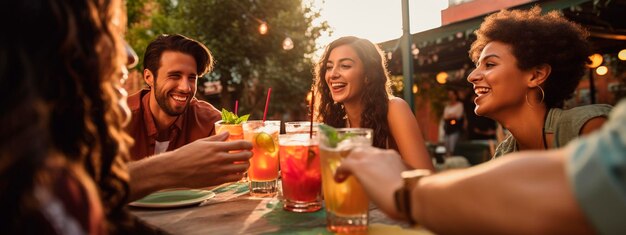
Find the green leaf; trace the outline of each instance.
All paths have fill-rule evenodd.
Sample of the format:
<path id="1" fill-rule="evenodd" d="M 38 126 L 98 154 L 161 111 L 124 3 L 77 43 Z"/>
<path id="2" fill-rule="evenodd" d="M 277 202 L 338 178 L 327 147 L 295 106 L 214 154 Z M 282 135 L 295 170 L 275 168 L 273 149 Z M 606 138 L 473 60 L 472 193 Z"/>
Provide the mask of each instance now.
<path id="1" fill-rule="evenodd" d="M 332 127 L 328 125 L 322 124 L 320 125 L 319 126 L 320 131 L 321 129 L 322 134 L 326 136 L 328 142 L 328 146 L 333 148 L 336 147 L 339 141 L 338 140 L 338 134 L 335 128 Z"/>
<path id="2" fill-rule="evenodd" d="M 243 122 L 247 121 L 250 115 L 248 114 L 239 117 L 235 114 L 226 110 L 227 109 L 222 109 L 222 112 L 221 112 L 223 124 L 239 124 Z"/>
<path id="3" fill-rule="evenodd" d="M 239 117 L 235 120 L 235 124 L 239 124 L 243 122 L 246 122 L 248 119 L 250 115 L 251 114 L 248 114 L 244 115 L 240 117 Z"/>
<path id="4" fill-rule="evenodd" d="M 227 119 L 227 116 L 229 112 L 226 109 L 222 108 L 221 115 L 223 123 L 225 123 Z"/>
<path id="5" fill-rule="evenodd" d="M 349 133 L 339 134 L 336 129 L 330 126 L 324 124 L 320 124 L 319 127 L 322 133 L 322 134 L 326 136 L 328 141 L 328 146 L 333 148 L 337 147 L 338 143 L 351 137 L 355 136 L 355 134 L 351 133 Z"/>

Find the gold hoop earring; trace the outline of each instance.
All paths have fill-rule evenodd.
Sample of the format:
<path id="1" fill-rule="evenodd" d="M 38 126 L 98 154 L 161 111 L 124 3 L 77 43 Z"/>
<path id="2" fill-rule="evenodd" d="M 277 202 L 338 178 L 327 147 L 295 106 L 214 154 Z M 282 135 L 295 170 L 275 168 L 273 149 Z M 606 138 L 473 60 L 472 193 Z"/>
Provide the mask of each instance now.
<path id="1" fill-rule="evenodd" d="M 540 90 L 541 94 L 541 99 L 539 103 L 540 104 L 544 102 L 545 97 L 545 93 L 543 89 L 539 86 L 536 87 Z M 534 107 L 530 102 L 528 98 L 528 92 L 526 92 L 525 96 L 527 104 L 532 108 L 534 108 Z"/>

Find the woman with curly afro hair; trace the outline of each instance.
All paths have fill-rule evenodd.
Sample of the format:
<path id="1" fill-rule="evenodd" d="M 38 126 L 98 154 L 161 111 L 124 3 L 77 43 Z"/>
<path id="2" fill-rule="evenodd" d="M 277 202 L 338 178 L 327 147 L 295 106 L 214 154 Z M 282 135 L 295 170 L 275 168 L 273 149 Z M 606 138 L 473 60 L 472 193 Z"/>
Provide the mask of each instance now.
<path id="1" fill-rule="evenodd" d="M 602 126 L 611 108 L 607 105 L 589 105 L 566 110 L 561 109 L 564 101 L 571 96 L 585 72 L 585 66 L 591 53 L 589 44 L 586 40 L 588 33 L 578 25 L 567 20 L 557 12 L 542 14 L 539 6 L 528 10 L 501 11 L 488 16 L 476 32 L 477 40 L 473 43 L 469 52 L 477 67 L 467 78 L 478 96 L 474 101 L 476 105 L 475 111 L 477 115 L 488 117 L 497 121 L 512 133 L 496 149 L 495 157 L 501 156 L 507 153 L 523 150 L 541 150 L 561 147 L 578 136 L 587 134 Z"/>
<path id="2" fill-rule="evenodd" d="M 374 132 L 373 146 L 381 148 L 393 149 L 399 152 L 406 164 L 414 168 L 434 169 L 431 160 L 426 150 L 423 137 L 412 111 L 404 100 L 392 96 L 385 58 L 378 47 L 368 40 L 350 36 L 340 38 L 330 43 L 327 47 L 316 69 L 316 97 L 318 120 L 334 127 L 354 127 L 371 128 Z"/>

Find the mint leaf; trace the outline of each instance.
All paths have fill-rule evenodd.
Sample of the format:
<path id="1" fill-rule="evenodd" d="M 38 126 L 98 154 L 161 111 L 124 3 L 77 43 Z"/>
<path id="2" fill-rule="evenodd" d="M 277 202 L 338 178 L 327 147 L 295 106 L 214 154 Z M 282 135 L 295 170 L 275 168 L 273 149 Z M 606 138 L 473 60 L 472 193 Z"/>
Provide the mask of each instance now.
<path id="1" fill-rule="evenodd" d="M 230 124 L 234 124 L 234 122 L 236 119 L 236 115 L 234 113 L 228 112 L 227 116 L 228 114 L 227 122 Z"/>
<path id="2" fill-rule="evenodd" d="M 246 122 L 248 119 L 250 115 L 251 114 L 248 114 L 244 115 L 240 117 L 236 118 L 236 119 L 234 124 L 239 124 L 243 122 Z"/>
<path id="3" fill-rule="evenodd" d="M 222 108 L 221 115 L 223 123 L 226 123 L 228 113 L 229 113 L 226 109 Z"/>
<path id="4" fill-rule="evenodd" d="M 320 131 L 321 129 L 322 134 L 326 136 L 328 142 L 328 146 L 334 148 L 336 147 L 339 142 L 338 135 L 336 129 L 328 125 L 322 124 L 320 125 L 319 126 Z"/>
<path id="5" fill-rule="evenodd" d="M 224 109 L 223 108 L 221 113 L 223 124 L 239 124 L 248 120 L 249 116 L 249 114 L 244 115 L 240 117 L 239 117 L 235 114 Z"/>
<path id="6" fill-rule="evenodd" d="M 347 133 L 339 134 L 336 129 L 330 126 L 324 124 L 320 124 L 319 127 L 323 135 L 327 136 L 328 146 L 333 148 L 337 147 L 338 143 L 351 137 L 355 136 L 355 134 L 351 133 Z"/>

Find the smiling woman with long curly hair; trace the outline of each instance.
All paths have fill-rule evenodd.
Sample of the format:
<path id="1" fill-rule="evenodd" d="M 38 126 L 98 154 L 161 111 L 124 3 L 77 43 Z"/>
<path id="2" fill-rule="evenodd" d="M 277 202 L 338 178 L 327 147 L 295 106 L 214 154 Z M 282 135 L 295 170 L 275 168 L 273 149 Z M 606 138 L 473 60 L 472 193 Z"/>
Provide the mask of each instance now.
<path id="1" fill-rule="evenodd" d="M 386 63 L 385 59 L 379 48 L 368 40 L 355 37 L 342 37 L 329 44 L 316 68 L 316 79 L 315 84 L 318 121 L 325 123 L 334 127 L 360 127 L 373 129 L 374 133 L 373 146 L 381 148 L 394 149 L 400 153 L 406 164 L 412 167 L 433 169 L 432 163 L 425 147 L 423 138 L 416 120 L 412 112 L 404 100 L 392 96 Z"/>

